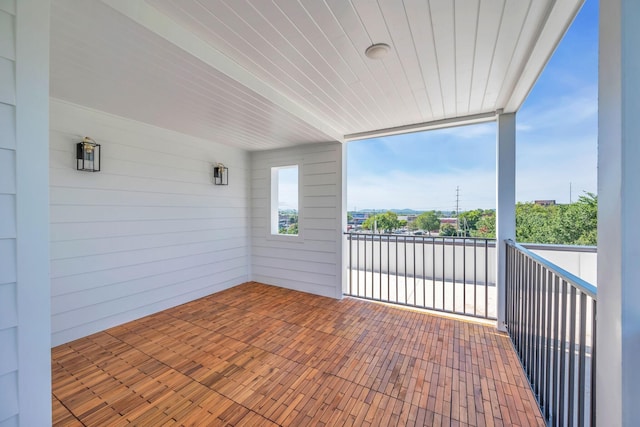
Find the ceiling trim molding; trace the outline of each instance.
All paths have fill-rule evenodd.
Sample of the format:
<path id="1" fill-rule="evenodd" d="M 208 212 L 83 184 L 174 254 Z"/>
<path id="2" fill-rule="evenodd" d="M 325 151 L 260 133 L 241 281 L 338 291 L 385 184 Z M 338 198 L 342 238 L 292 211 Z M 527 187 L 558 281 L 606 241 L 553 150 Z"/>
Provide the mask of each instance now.
<path id="1" fill-rule="evenodd" d="M 268 100 L 336 141 L 344 142 L 343 134 L 328 124 L 323 120 L 266 83 L 259 79 L 211 45 L 201 39 L 153 7 L 142 1 L 120 0 L 102 0 L 103 3 L 176 46 Z"/>
<path id="2" fill-rule="evenodd" d="M 522 105 L 557 48 L 561 40 L 573 22 L 585 0 L 566 0 L 564 1 L 554 1 L 551 9 L 544 22 L 535 45 L 531 48 L 530 53 L 515 86 L 510 92 L 510 96 L 504 105 L 504 109 L 506 113 L 516 112 Z"/>
<path id="3" fill-rule="evenodd" d="M 344 136 L 345 142 L 380 137 L 431 130 L 456 127 L 495 121 L 497 116 L 501 111 L 499 112 L 492 112 L 466 116 L 419 123 L 388 128 L 349 134 Z"/>

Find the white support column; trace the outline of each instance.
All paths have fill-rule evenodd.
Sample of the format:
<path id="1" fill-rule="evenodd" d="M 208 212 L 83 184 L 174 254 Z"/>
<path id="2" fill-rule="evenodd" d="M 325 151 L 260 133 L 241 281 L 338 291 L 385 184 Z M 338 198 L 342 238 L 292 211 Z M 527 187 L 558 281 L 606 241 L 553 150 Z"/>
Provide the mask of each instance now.
<path id="1" fill-rule="evenodd" d="M 338 221 L 339 231 L 338 242 L 341 242 L 340 250 L 338 254 L 337 267 L 337 278 L 339 281 L 339 289 L 336 290 L 337 294 L 335 298 L 342 299 L 344 286 L 347 282 L 348 278 L 348 273 L 346 269 L 348 265 L 348 243 L 346 237 L 343 233 L 347 230 L 347 147 L 347 143 L 341 144 L 339 168 L 338 176 L 339 188 L 340 193 L 338 199 L 340 206 L 338 210 L 340 217 Z"/>
<path id="2" fill-rule="evenodd" d="M 598 176 L 598 255 L 597 370 L 596 381 L 598 426 L 636 426 L 640 417 L 640 228 L 638 221 L 640 206 L 640 49 L 640 3 L 636 0 L 609 0 L 600 7 Z"/>
<path id="3" fill-rule="evenodd" d="M 496 250 L 497 294 L 497 326 L 499 330 L 505 331 L 506 309 L 506 249 L 504 241 L 508 239 L 515 240 L 515 192 L 516 178 L 515 173 L 516 129 L 515 123 L 516 119 L 515 113 L 499 114 L 497 121 L 497 169 L 496 173 L 497 183 Z"/>
<path id="4" fill-rule="evenodd" d="M 15 310 L 17 314 L 16 331 L 14 342 L 17 349 L 16 388 L 0 390 L 0 410 L 5 402 L 12 402 L 10 412 L 0 411 L 10 419 L 0 416 L 0 425 L 40 426 L 51 425 L 51 334 L 49 256 L 49 48 L 50 1 L 46 0 L 20 0 L 15 2 L 0 2 L 0 8 L 5 9 L 15 4 L 15 95 L 13 104 L 15 109 L 15 261 Z M 0 131 L 0 139 L 12 138 L 3 127 Z M 5 361 L 0 357 L 0 371 Z M 4 308 L 12 303 L 4 301 Z M 0 217 L 1 224 L 6 218 Z"/>

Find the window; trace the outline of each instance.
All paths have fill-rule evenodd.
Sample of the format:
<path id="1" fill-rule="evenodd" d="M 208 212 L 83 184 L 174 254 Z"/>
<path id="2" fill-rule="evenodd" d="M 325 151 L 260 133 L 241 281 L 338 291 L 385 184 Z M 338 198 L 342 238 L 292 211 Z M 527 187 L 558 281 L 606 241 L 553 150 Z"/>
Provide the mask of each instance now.
<path id="1" fill-rule="evenodd" d="M 299 173 L 298 165 L 271 167 L 271 235 L 284 235 L 295 236 L 299 235 L 299 211 L 298 207 L 299 181 L 298 177 Z"/>

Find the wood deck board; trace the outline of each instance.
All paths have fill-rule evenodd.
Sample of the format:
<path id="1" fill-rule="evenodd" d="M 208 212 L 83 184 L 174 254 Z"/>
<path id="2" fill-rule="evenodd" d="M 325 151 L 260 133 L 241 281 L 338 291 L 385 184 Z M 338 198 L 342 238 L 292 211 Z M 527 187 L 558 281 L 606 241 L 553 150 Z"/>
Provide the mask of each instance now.
<path id="1" fill-rule="evenodd" d="M 489 326 L 348 298 L 340 301 L 251 282 L 52 349 L 53 423 L 60 426 L 127 425 L 219 425 L 282 426 L 295 425 L 356 426 L 421 425 L 472 426 L 545 425 L 508 337 Z"/>

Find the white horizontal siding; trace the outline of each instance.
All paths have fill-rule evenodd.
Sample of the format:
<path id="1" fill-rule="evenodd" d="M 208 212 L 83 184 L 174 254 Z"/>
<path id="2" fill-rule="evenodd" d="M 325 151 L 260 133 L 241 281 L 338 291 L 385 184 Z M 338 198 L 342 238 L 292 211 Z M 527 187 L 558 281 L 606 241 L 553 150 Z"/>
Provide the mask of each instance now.
<path id="1" fill-rule="evenodd" d="M 51 100 L 50 189 L 52 318 L 52 338 L 55 345 L 248 281 L 249 181 L 248 154 L 244 151 L 162 129 L 57 100 Z M 97 173 L 75 171 L 75 145 L 83 136 L 90 136 L 102 145 L 102 171 Z M 229 186 L 214 186 L 211 182 L 211 164 L 220 161 L 230 168 Z"/>
<path id="2" fill-rule="evenodd" d="M 166 309 L 170 307 L 191 301 L 234 286 L 237 284 L 237 279 L 228 281 L 218 282 L 213 286 L 208 285 L 204 288 L 186 291 L 180 290 L 179 296 L 173 295 L 165 299 L 151 300 L 145 300 L 144 305 L 137 305 L 133 310 L 120 310 L 114 314 L 109 312 L 108 317 L 96 316 L 92 317 L 80 327 L 75 327 L 61 330 L 56 333 L 56 339 L 62 342 L 68 342 L 77 338 L 79 331 L 99 331 L 103 329 L 106 320 L 112 324 L 116 325 L 128 322 L 133 319 L 143 317 Z M 85 310 L 73 314 L 76 316 L 85 314 Z M 177 291 L 173 289 L 171 291 L 174 295 Z"/>
<path id="3" fill-rule="evenodd" d="M 51 425 L 50 300 L 48 233 L 49 220 L 48 212 L 49 44 L 49 3 L 38 0 L 0 0 L 0 427 L 32 426 Z"/>
<path id="4" fill-rule="evenodd" d="M 15 90 L 15 4 L 0 4 L 0 425 L 16 418 L 19 412 L 18 397 L 18 376 L 19 372 L 18 355 L 18 326 L 16 284 L 17 255 L 16 248 L 16 171 Z M 8 9 L 14 9 L 11 14 Z"/>
<path id="5" fill-rule="evenodd" d="M 17 383 L 18 379 L 17 370 L 4 375 L 0 375 L 0 395 L 2 398 L 0 401 L 0 423 L 17 415 L 19 410 L 18 402 Z"/>
<path id="6" fill-rule="evenodd" d="M 341 231 L 342 199 L 342 165 L 343 147 L 337 142 L 279 150 L 251 153 L 252 176 L 251 185 L 252 278 L 258 281 L 301 291 L 337 298 L 341 297 L 342 281 Z M 301 238 L 289 241 L 270 238 L 270 167 L 299 163 L 301 167 L 300 230 Z"/>
<path id="7" fill-rule="evenodd" d="M 14 351 L 17 344 L 17 328 L 12 328 L 0 329 L 0 360 L 2 360 L 2 364 L 0 366 L 0 376 L 18 370 L 18 362 L 17 353 Z"/>
<path id="8" fill-rule="evenodd" d="M 15 61 L 11 59 L 0 56 L 0 102 L 11 105 L 15 105 L 16 101 L 15 76 Z"/>
<path id="9" fill-rule="evenodd" d="M 90 290 L 94 289 L 132 284 L 146 279 L 158 281 L 161 276 L 176 274 L 182 277 L 188 272 L 192 273 L 202 267 L 220 263 L 226 263 L 231 259 L 238 258 L 239 254 L 247 251 L 243 246 L 236 249 L 228 249 L 217 252 L 207 252 L 200 254 L 190 254 L 163 260 L 157 260 L 147 263 L 140 263 L 113 268 L 52 278 L 53 297 L 71 294 L 85 292 L 86 283 L 90 281 L 93 285 Z M 62 309 L 63 305 L 55 308 Z"/>
<path id="10" fill-rule="evenodd" d="M 10 328 L 14 328 L 17 324 L 17 313 L 16 304 L 17 302 L 16 287 L 15 283 L 9 283 L 7 284 L 0 284 L 0 330 Z"/>
<path id="11" fill-rule="evenodd" d="M 0 103 L 0 129 L 2 130 L 0 133 L 0 148 L 15 149 L 16 132 L 15 131 L 15 106 L 7 104 Z"/>

